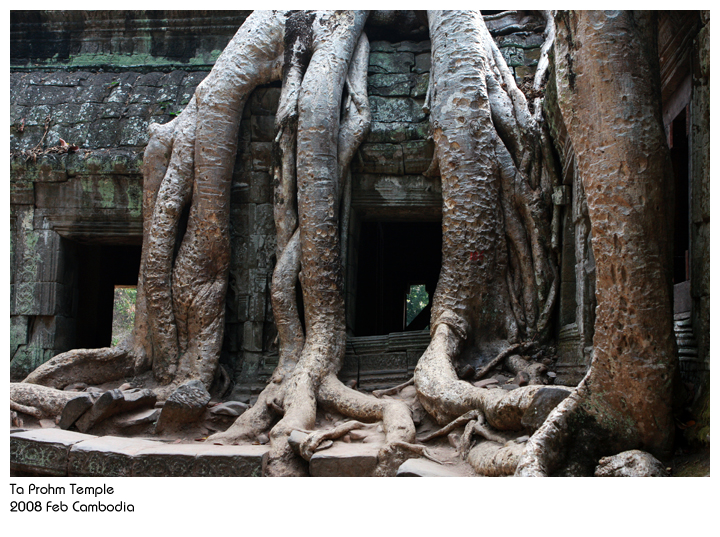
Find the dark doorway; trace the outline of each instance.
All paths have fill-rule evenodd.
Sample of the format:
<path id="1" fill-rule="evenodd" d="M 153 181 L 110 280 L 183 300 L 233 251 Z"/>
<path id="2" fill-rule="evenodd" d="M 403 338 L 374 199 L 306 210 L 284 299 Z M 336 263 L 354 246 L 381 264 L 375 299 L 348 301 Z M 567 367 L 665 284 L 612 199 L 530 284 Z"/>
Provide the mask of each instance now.
<path id="1" fill-rule="evenodd" d="M 411 323 L 407 323 L 407 300 L 412 286 L 423 286 L 431 298 L 435 289 L 440 272 L 442 231 L 440 222 L 363 222 L 361 226 L 358 255 L 357 299 L 355 336 L 383 335 L 404 330 L 424 329 L 429 323 L 430 304 L 423 310 L 416 312 Z"/>
<path id="2" fill-rule="evenodd" d="M 98 348 L 110 346 L 112 337 L 114 293 L 116 286 L 136 286 L 140 266 L 141 246 L 129 245 L 95 245 L 77 244 L 76 249 L 78 266 L 76 348 Z"/>

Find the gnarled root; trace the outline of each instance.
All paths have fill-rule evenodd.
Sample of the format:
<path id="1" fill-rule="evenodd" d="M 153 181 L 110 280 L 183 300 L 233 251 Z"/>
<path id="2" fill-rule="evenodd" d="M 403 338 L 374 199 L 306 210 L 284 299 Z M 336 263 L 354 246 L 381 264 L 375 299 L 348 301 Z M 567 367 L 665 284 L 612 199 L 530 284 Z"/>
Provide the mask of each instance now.
<path id="1" fill-rule="evenodd" d="M 500 476 L 513 475 L 525 448 L 525 444 L 511 441 L 504 444 L 493 441 L 483 441 L 471 449 L 467 457 L 467 461 L 471 465 L 478 475 L 485 476 Z"/>
<path id="2" fill-rule="evenodd" d="M 414 378 L 412 378 L 407 381 L 397 386 L 391 388 L 374 390 L 372 393 L 375 397 L 380 398 L 386 395 L 391 396 L 389 395 L 394 395 L 400 392 L 405 388 L 414 384 Z"/>
<path id="3" fill-rule="evenodd" d="M 382 447 L 379 454 L 379 463 L 376 471 L 376 475 L 394 475 L 398 467 L 410 456 L 403 456 L 400 450 L 390 447 L 394 444 L 402 445 L 415 443 L 415 429 L 410 408 L 404 401 L 390 399 L 379 399 L 354 390 L 346 386 L 334 376 L 326 379 L 318 392 L 318 401 L 325 407 L 339 412 L 351 418 L 365 422 L 370 422 L 382 420 L 386 438 L 387 445 Z"/>
<path id="4" fill-rule="evenodd" d="M 544 386 L 527 386 L 508 391 L 499 389 L 487 390 L 458 379 L 453 366 L 451 356 L 456 356 L 460 339 L 452 328 L 445 324 L 440 324 L 436 329 L 430 345 L 419 361 L 415 373 L 415 383 L 420 401 L 431 416 L 441 425 L 449 423 L 457 417 L 476 409 L 480 410 L 492 427 L 499 430 L 523 430 L 522 418 L 531 407 L 535 396 Z"/>
<path id="5" fill-rule="evenodd" d="M 104 383 L 135 374 L 135 358 L 125 345 L 116 347 L 93 349 L 78 349 L 59 354 L 33 371 L 24 379 L 22 383 L 40 385 L 60 390 L 71 383 L 83 382 L 91 385 Z"/>
<path id="6" fill-rule="evenodd" d="M 18 383 L 10 383 L 10 406 L 12 410 L 33 416 L 38 419 L 48 418 L 54 419 L 61 415 L 64 408 L 67 403 L 80 395 L 76 392 L 64 391 L 49 387 L 34 384 Z"/>
<path id="7" fill-rule="evenodd" d="M 327 441 L 341 438 L 351 431 L 361 428 L 365 425 L 357 421 L 353 420 L 341 424 L 330 430 L 311 432 L 301 443 L 299 447 L 299 453 L 305 460 L 309 461 L 313 454 L 321 445 Z"/>

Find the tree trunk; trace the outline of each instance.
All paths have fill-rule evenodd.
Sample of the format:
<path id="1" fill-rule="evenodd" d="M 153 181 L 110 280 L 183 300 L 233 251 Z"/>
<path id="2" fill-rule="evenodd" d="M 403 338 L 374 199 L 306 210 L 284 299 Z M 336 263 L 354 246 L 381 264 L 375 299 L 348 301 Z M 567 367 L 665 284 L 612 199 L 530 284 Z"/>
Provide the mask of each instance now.
<path id="1" fill-rule="evenodd" d="M 672 328 L 671 239 L 672 168 L 661 118 L 656 14 L 632 12 L 580 12 L 558 12 L 555 56 L 560 107 L 575 151 L 585 190 L 592 229 L 592 245 L 597 274 L 596 287 L 597 305 L 593 359 L 590 371 L 575 393 L 560 405 L 531 440 L 517 472 L 521 475 L 543 475 L 551 472 L 561 463 L 566 439 L 574 442 L 588 464 L 601 456 L 631 449 L 644 449 L 660 457 L 669 456 L 673 439 L 672 395 L 676 369 L 676 351 Z"/>
<path id="2" fill-rule="evenodd" d="M 464 347 L 471 345 L 494 353 L 521 338 L 542 338 L 547 332 L 547 320 L 541 321 L 538 311 L 545 312 L 553 304 L 557 277 L 547 235 L 540 240 L 538 230 L 548 229 L 551 184 L 554 170 L 547 168 L 542 158 L 525 162 L 523 152 L 543 153 L 543 133 L 531 115 L 523 94 L 518 90 L 479 13 L 462 11 L 428 12 L 432 44 L 433 86 L 431 102 L 431 123 L 442 180 L 443 206 L 443 260 L 439 283 L 433 299 L 430 346 L 418 362 L 414 380 L 423 406 L 442 425 L 473 409 L 481 408 L 491 426 L 500 429 L 522 429 L 521 420 L 541 386 L 530 386 L 509 392 L 482 389 L 458 378 L 453 367 Z M 534 204 L 535 212 L 519 210 Z"/>

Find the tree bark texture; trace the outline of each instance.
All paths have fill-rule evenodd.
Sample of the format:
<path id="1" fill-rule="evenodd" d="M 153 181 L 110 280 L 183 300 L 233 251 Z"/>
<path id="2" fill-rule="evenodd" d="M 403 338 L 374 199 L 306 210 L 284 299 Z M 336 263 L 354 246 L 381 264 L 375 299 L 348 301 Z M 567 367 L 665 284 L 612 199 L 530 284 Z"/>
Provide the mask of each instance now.
<path id="1" fill-rule="evenodd" d="M 660 457 L 669 456 L 673 438 L 672 395 L 676 369 L 676 352 L 672 326 L 671 239 L 672 168 L 661 118 L 656 16 L 649 12 L 605 12 L 559 12 L 556 18 L 557 34 L 555 50 L 559 103 L 576 156 L 586 194 L 592 229 L 592 247 L 597 269 L 596 291 L 597 301 L 593 359 L 590 370 L 575 394 L 564 401 L 532 439 L 518 471 L 522 475 L 549 474 L 560 462 L 563 441 L 581 429 L 592 432 L 593 442 L 586 442 L 595 457 L 635 448 L 646 450 Z"/>
<path id="2" fill-rule="evenodd" d="M 553 302 L 558 278 L 546 237 L 542 238 L 539 229 L 546 229 L 550 217 L 549 198 L 553 169 L 547 169 L 542 158 L 531 161 L 523 157 L 527 151 L 542 156 L 543 135 L 477 11 L 429 11 L 433 73 L 431 123 L 442 182 L 443 206 L 443 259 L 439 283 L 433 299 L 430 346 L 419 360 L 414 379 L 422 405 L 442 425 L 473 409 L 482 408 L 490 425 L 499 429 L 521 429 L 520 421 L 540 386 L 531 386 L 509 392 L 479 389 L 457 377 L 453 364 L 465 346 L 472 344 L 492 349 L 502 348 L 521 338 L 545 337 L 548 312 Z"/>

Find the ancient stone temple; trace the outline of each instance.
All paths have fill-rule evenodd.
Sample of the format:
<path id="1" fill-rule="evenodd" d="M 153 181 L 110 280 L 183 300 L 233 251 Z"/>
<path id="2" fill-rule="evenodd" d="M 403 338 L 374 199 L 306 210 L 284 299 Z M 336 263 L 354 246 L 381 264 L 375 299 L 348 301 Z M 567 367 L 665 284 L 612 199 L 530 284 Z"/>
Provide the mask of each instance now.
<path id="1" fill-rule="evenodd" d="M 79 11 L 33 12 L 11 11 L 11 378 L 19 381 L 39 365 L 68 349 L 105 347 L 111 344 L 114 288 L 137 285 L 142 235 L 142 161 L 149 123 L 165 123 L 180 113 L 249 12 L 191 11 Z M 370 28 L 369 91 L 372 116 L 371 130 L 351 164 L 352 192 L 348 239 L 344 252 L 348 340 L 341 380 L 354 380 L 365 389 L 392 386 L 409 379 L 429 340 L 429 307 L 409 315 L 408 294 L 415 288 L 432 296 L 441 266 L 441 199 L 439 174 L 432 171 L 433 146 L 425 103 L 430 65 L 430 41 L 426 30 L 392 34 Z M 698 12 L 674 12 L 661 15 L 659 58 L 662 78 L 663 116 L 675 174 L 675 326 L 683 378 L 699 385 L 709 372 L 709 28 Z M 255 89 L 245 108 L 231 193 L 231 261 L 222 362 L 236 399 L 251 398 L 266 384 L 278 361 L 276 332 L 269 295 L 270 280 L 276 260 L 271 175 L 274 120 L 280 94 L 280 83 Z M 587 208 L 573 150 L 556 105 L 557 94 L 552 75 L 546 89 L 545 109 L 562 174 L 562 185 L 553 190 L 560 255 L 561 284 L 553 325 L 557 348 L 557 384 L 576 385 L 588 369 L 592 353 L 595 300 L 595 275 Z M 485 21 L 521 88 L 532 77 L 540 55 L 544 25 L 530 12 L 486 12 Z"/>

